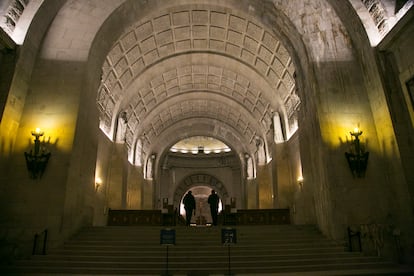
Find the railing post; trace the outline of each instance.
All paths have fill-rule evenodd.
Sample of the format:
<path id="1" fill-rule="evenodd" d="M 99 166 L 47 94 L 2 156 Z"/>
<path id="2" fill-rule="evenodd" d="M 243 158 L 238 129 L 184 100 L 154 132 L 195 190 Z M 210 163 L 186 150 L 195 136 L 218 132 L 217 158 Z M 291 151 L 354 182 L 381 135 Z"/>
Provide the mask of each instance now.
<path id="1" fill-rule="evenodd" d="M 44 231 L 43 249 L 42 251 L 43 255 L 46 255 L 46 249 L 47 241 L 48 231 L 46 228 Z"/>
<path id="2" fill-rule="evenodd" d="M 47 238 L 48 234 L 48 230 L 46 229 L 40 234 L 36 233 L 34 236 L 34 240 L 33 244 L 32 255 L 35 255 L 37 250 L 37 245 L 39 237 L 42 233 L 44 235 L 43 240 L 42 254 L 45 255 L 46 255 Z"/>
<path id="3" fill-rule="evenodd" d="M 34 240 L 33 244 L 32 255 L 35 255 L 37 246 L 37 240 L 39 235 L 36 233 L 34 236 Z"/>

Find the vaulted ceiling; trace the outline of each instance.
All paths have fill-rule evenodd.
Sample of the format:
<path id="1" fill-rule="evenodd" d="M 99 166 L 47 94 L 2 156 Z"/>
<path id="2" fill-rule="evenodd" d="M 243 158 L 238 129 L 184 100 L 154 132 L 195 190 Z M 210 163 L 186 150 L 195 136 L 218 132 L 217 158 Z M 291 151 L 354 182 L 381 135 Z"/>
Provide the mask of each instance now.
<path id="1" fill-rule="evenodd" d="M 392 27 L 407 9 L 413 5 L 413 1 L 377 0 L 350 0 L 346 3 L 330 0 L 297 1 L 271 0 L 254 1 L 224 0 L 207 1 L 203 0 L 87 0 L 60 0 L 50 1 L 8 0 L 8 9 L 6 4 L 0 5 L 4 21 L 1 25 L 17 43 L 22 43 L 24 36 L 37 12 L 46 9 L 50 17 L 56 12 L 57 16 L 50 19 L 51 25 L 42 43 L 40 54 L 42 59 L 78 62 L 86 62 L 96 55 L 92 50 L 105 51 L 99 55 L 100 83 L 96 92 L 96 105 L 99 110 L 100 129 L 115 142 L 123 142 L 128 146 L 131 156 L 148 156 L 152 152 L 166 149 L 180 140 L 193 136 L 210 136 L 221 140 L 241 154 L 245 152 L 254 152 L 259 144 L 266 145 L 277 139 L 287 140 L 297 129 L 296 111 L 300 108 L 301 100 L 298 95 L 296 79 L 298 57 L 306 55 L 303 49 L 295 56 L 301 35 L 313 28 L 323 28 L 327 22 L 338 24 L 338 16 L 330 7 L 338 11 L 342 5 L 350 6 L 361 19 L 372 45 L 376 44 Z M 106 49 L 93 48 L 99 39 L 110 45 Z M 289 31 L 296 32 L 296 41 L 292 42 Z M 102 32 L 106 32 L 105 36 L 98 36 Z"/>
<path id="2" fill-rule="evenodd" d="M 299 103 L 299 99 L 295 93 L 294 68 L 290 54 L 272 31 L 267 28 L 257 19 L 246 14 L 214 5 L 180 5 L 165 10 L 160 9 L 155 13 L 141 19 L 122 34 L 109 52 L 103 65 L 102 84 L 98 93 L 98 104 L 102 115 L 101 129 L 109 133 L 117 128 L 119 115 L 123 112 L 123 119 L 126 124 L 125 140 L 130 149 L 139 138 L 145 152 L 151 145 L 166 129 L 194 118 L 214 126 L 219 122 L 241 138 L 245 144 L 256 145 L 255 137 L 272 137 L 272 122 L 275 111 L 284 114 L 292 114 Z M 207 129 L 205 135 L 216 136 Z"/>

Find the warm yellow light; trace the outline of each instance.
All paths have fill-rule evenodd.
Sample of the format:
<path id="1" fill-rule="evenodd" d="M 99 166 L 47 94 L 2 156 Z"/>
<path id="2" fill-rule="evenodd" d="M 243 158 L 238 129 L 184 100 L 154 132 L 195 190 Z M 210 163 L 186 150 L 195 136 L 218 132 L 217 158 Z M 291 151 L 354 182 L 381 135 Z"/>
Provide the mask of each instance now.
<path id="1" fill-rule="evenodd" d="M 102 179 L 100 177 L 96 177 L 95 180 L 95 191 L 97 192 L 100 187 L 101 187 L 102 183 Z"/>
<path id="2" fill-rule="evenodd" d="M 38 137 L 43 136 L 44 132 L 43 131 L 42 132 L 40 128 L 36 128 L 35 130 L 31 132 L 33 136 L 34 136 Z"/>
<path id="3" fill-rule="evenodd" d="M 303 188 L 303 183 L 304 179 L 303 176 L 299 176 L 297 179 L 297 183 L 299 186 L 300 190 L 304 189 Z"/>
<path id="4" fill-rule="evenodd" d="M 352 132 L 350 132 L 351 135 L 357 137 L 361 135 L 362 133 L 362 131 L 357 127 L 355 127 Z"/>

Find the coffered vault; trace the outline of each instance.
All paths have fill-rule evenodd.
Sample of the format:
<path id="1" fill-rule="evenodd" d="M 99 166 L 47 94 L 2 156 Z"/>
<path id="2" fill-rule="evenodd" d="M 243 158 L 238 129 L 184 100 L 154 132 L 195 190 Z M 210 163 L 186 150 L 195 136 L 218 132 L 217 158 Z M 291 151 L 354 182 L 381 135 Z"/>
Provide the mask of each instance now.
<path id="1" fill-rule="evenodd" d="M 143 155 L 147 157 L 161 133 L 175 124 L 194 118 L 215 124 L 219 122 L 231 129 L 235 136 L 242 136 L 247 146 L 245 150 L 253 152 L 256 142 L 255 137 L 261 137 L 267 144 L 273 140 L 273 131 L 282 132 L 289 136 L 296 130 L 296 119 L 295 114 L 300 102 L 295 90 L 295 67 L 287 50 L 273 32 L 247 14 L 212 5 L 185 5 L 158 11 L 140 20 L 124 32 L 114 44 L 107 56 L 102 68 L 102 82 L 99 89 L 97 101 L 100 112 L 100 128 L 112 139 L 125 142 L 130 152 L 129 156 L 138 156 L 142 153 L 133 153 L 136 143 L 140 141 Z M 276 113 L 281 116 L 283 129 L 274 130 L 273 119 Z M 203 135 L 216 136 L 215 132 L 208 132 L 208 127 Z"/>
<path id="2" fill-rule="evenodd" d="M 187 189 L 203 186 L 204 191 L 214 188 L 241 209 L 288 208 L 294 224 L 314 224 L 326 235 L 338 241 L 344 240 L 347 225 L 384 224 L 394 225 L 401 234 L 401 248 L 413 248 L 413 193 L 414 173 L 410 170 L 413 158 L 413 106 L 410 100 L 414 66 L 411 48 L 413 37 L 414 0 L 69 0 L 1 0 L 0 5 L 0 70 L 0 106 L 0 143 L 2 178 L 2 226 L 10 236 L 6 244 L 21 244 L 25 252 L 32 253 L 28 242 L 39 229 L 49 228 L 54 245 L 61 244 L 84 226 L 107 224 L 107 209 L 161 209 L 165 199 L 176 206 Z M 44 132 L 44 146 L 52 155 L 45 174 L 35 182 L 27 176 L 24 154 L 33 147 L 32 131 L 38 127 Z M 353 178 L 344 155 L 352 144 L 349 132 L 357 126 L 363 130 L 362 142 L 370 154 L 365 178 Z M 215 138 L 225 144 L 232 150 L 216 154 L 198 151 L 194 154 L 169 151 L 176 143 L 191 137 Z M 392 235 L 385 239 L 384 248 L 391 255 L 396 236 Z"/>

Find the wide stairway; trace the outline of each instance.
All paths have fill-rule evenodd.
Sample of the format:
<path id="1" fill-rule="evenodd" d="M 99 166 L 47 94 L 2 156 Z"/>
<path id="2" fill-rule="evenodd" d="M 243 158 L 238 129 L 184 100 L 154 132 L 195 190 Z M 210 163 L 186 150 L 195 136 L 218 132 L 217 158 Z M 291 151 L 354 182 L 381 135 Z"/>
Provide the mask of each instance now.
<path id="1" fill-rule="evenodd" d="M 31 259 L 18 261 L 14 266 L 1 268 L 1 275 L 99 275 L 249 275 L 414 275 L 414 270 L 409 271 L 378 257 L 363 256 L 360 252 L 347 252 L 343 245 L 334 243 L 328 240 L 313 226 L 276 225 L 262 226 L 238 226 L 231 229 L 223 227 L 186 227 L 182 226 L 172 227 L 175 232 L 175 246 L 169 243 L 170 236 L 164 236 L 166 228 L 150 226 L 132 227 L 115 226 L 86 228 L 58 249 L 49 250 L 47 255 L 34 255 Z M 231 243 L 224 243 L 224 237 L 231 233 L 235 234 Z"/>

